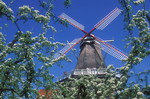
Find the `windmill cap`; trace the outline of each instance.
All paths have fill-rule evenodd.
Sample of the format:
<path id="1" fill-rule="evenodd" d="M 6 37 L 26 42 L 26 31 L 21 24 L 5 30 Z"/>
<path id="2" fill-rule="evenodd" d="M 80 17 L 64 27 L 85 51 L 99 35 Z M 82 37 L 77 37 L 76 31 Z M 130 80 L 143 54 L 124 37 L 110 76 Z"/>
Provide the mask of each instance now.
<path id="1" fill-rule="evenodd" d="M 81 46 L 86 43 L 94 43 L 95 41 L 94 40 L 96 39 L 92 38 L 94 37 L 88 36 L 86 37 L 82 40 L 80 44 Z"/>
<path id="2" fill-rule="evenodd" d="M 94 40 L 94 38 L 90 36 L 88 36 L 83 39 L 84 40 Z"/>

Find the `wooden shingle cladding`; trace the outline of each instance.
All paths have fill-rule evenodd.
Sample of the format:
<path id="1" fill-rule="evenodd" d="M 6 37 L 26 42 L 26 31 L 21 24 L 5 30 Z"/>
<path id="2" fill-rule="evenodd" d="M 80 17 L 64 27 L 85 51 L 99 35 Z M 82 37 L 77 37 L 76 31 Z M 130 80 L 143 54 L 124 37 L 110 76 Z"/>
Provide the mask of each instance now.
<path id="1" fill-rule="evenodd" d="M 87 37 L 81 42 L 80 49 L 81 49 L 80 54 L 78 58 L 78 62 L 76 68 L 77 69 L 85 69 L 90 68 L 88 69 L 95 68 L 97 69 L 106 68 L 106 66 L 104 62 L 104 60 L 102 54 L 100 45 L 97 43 L 96 42 L 92 37 Z"/>

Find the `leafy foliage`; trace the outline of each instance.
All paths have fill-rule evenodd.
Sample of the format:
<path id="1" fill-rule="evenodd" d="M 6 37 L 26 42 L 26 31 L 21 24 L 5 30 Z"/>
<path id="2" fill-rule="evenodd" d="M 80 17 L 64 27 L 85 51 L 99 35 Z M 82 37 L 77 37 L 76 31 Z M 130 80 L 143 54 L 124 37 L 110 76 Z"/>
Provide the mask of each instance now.
<path id="1" fill-rule="evenodd" d="M 56 30 L 53 26 L 49 25 L 50 21 L 51 23 L 55 17 L 54 13 L 52 12 L 53 4 L 53 0 L 43 0 L 45 1 L 37 0 L 36 4 L 40 4 L 41 10 L 35 9 L 35 8 L 28 5 L 19 5 L 17 11 L 12 9 L 14 5 L 14 4 L 18 2 L 14 0 L 11 0 L 10 3 L 6 3 L 2 1 L 0 1 L 0 17 L 2 20 L 6 20 L 12 26 L 13 30 L 14 31 L 11 32 L 16 31 L 14 36 L 12 40 L 8 39 L 6 35 L 10 32 L 9 29 L 3 30 L 4 27 L 1 28 L 0 37 L 0 98 L 4 99 L 11 99 L 30 98 L 35 99 L 38 95 L 38 90 L 42 88 L 45 89 L 52 89 L 54 84 L 52 81 L 53 77 L 54 76 L 50 74 L 50 67 L 55 63 L 60 60 L 64 59 L 63 57 L 54 60 L 53 57 L 54 53 L 57 51 L 58 47 L 63 45 L 65 45 L 59 42 L 54 42 L 54 40 L 50 38 L 47 38 L 47 30 L 49 29 L 53 31 L 54 32 L 56 32 Z M 32 25 L 29 29 L 24 29 L 24 26 L 26 26 L 26 24 L 30 24 L 31 23 L 37 24 L 37 29 L 39 31 L 41 31 L 41 33 L 36 33 L 37 31 L 32 31 Z M 9 27 L 9 25 L 6 26 Z"/>
<path id="2" fill-rule="evenodd" d="M 126 83 L 124 82 L 127 80 L 126 76 L 122 76 L 121 78 L 117 77 L 117 71 L 112 71 L 112 69 L 107 68 L 107 72 L 106 75 L 91 75 L 75 77 L 76 78 L 72 77 L 65 81 L 59 82 L 58 83 L 58 89 L 59 91 L 55 93 L 54 98 L 57 99 L 62 99 L 64 98 L 69 99 L 67 98 L 72 99 L 76 98 L 79 99 L 104 99 L 108 98 L 113 99 L 128 99 L 132 98 L 139 99 L 143 99 L 143 92 L 141 92 L 140 87 L 139 85 L 134 85 L 126 87 L 125 86 Z"/>

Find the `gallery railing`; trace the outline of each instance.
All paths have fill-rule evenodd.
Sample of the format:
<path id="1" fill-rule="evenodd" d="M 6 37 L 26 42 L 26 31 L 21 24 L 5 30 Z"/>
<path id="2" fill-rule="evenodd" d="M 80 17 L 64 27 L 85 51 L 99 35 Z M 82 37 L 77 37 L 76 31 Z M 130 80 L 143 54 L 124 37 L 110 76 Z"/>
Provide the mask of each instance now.
<path id="1" fill-rule="evenodd" d="M 64 72 L 64 74 L 56 79 L 58 80 L 56 81 L 60 81 L 65 79 L 69 77 L 70 76 L 83 75 L 105 75 L 106 73 L 106 69 L 97 69 L 93 68 L 95 69 L 75 69 L 71 72 Z"/>

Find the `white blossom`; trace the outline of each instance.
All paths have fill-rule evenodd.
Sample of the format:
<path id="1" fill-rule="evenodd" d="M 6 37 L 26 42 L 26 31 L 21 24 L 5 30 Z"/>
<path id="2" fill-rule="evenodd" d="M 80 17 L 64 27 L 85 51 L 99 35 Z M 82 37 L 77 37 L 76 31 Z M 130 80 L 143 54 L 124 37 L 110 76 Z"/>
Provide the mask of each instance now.
<path id="1" fill-rule="evenodd" d="M 137 92 L 138 95 L 143 95 L 143 93 L 141 92 Z"/>

